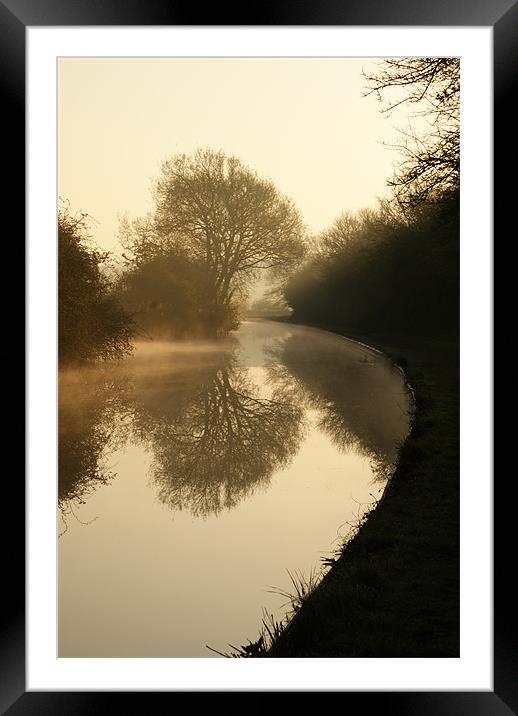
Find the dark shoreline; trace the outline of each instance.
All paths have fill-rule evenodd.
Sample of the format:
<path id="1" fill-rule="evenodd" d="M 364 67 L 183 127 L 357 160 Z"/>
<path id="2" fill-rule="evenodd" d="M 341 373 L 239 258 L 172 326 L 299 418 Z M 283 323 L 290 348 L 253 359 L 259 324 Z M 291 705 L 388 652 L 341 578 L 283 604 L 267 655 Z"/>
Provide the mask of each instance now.
<path id="1" fill-rule="evenodd" d="M 384 353 L 403 370 L 415 396 L 415 411 L 410 434 L 401 450 L 397 468 L 379 503 L 345 547 L 321 582 L 305 599 L 288 626 L 275 637 L 267 652 L 255 653 L 258 657 L 459 657 L 459 346 L 456 337 L 406 336 L 355 332 L 340 327 L 299 321 L 361 342 Z"/>

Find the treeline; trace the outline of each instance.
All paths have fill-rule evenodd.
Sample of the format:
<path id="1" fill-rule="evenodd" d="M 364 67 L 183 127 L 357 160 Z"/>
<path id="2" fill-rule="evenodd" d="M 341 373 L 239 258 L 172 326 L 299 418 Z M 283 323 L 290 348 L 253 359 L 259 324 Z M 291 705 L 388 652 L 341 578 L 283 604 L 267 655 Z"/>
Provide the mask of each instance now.
<path id="1" fill-rule="evenodd" d="M 263 271 L 284 284 L 283 296 L 297 319 L 357 330 L 388 330 L 408 333 L 457 331 L 459 306 L 459 244 L 460 66 L 458 58 L 407 58 L 385 60 L 367 80 L 371 91 L 380 96 L 395 89 L 399 93 L 385 109 L 390 112 L 405 103 L 414 107 L 426 129 L 405 132 L 398 147 L 400 162 L 390 182 L 393 198 L 380 204 L 379 210 L 342 214 L 329 229 L 316 238 L 310 251 L 302 218 L 292 201 L 278 192 L 271 180 L 260 177 L 235 157 L 205 148 L 190 155 L 177 155 L 165 161 L 152 187 L 152 210 L 144 217 L 122 220 L 119 233 L 124 265 L 110 271 L 110 255 L 93 247 L 85 214 L 75 216 L 63 209 L 59 216 L 59 362 L 121 358 L 129 352 L 134 335 L 175 339 L 201 336 L 220 337 L 235 328 L 251 282 Z"/>
<path id="2" fill-rule="evenodd" d="M 366 94 L 375 93 L 386 106 L 381 110 L 390 114 L 403 105 L 412 110 L 409 129 L 400 133 L 400 140 L 396 145 L 399 161 L 388 183 L 392 191 L 391 198 L 381 203 L 378 210 L 342 214 L 329 229 L 316 238 L 314 251 L 305 265 L 286 282 L 284 294 L 297 319 L 325 324 L 337 324 L 343 329 L 362 331 L 391 331 L 406 334 L 457 333 L 459 321 L 459 192 L 460 170 L 460 63 L 458 58 L 424 58 L 388 59 L 378 64 L 375 72 L 365 75 L 368 85 Z"/>
<path id="3" fill-rule="evenodd" d="M 337 219 L 331 228 L 320 236 L 312 258 L 288 282 L 285 289 L 286 300 L 294 310 L 294 319 L 315 323 L 335 325 L 357 331 L 389 331 L 407 334 L 450 333 L 458 331 L 459 307 L 459 207 L 457 198 L 451 197 L 447 200 L 423 203 L 410 211 L 398 212 L 385 203 L 376 211 L 365 211 L 354 214 L 345 213 Z"/>

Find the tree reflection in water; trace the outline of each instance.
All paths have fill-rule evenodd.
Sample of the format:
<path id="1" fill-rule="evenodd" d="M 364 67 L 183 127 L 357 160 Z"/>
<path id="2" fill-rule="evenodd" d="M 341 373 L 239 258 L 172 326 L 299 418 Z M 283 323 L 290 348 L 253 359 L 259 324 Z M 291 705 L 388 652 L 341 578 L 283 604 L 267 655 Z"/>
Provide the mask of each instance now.
<path id="1" fill-rule="evenodd" d="M 277 399 L 275 395 L 270 398 L 260 397 L 260 391 L 250 378 L 248 369 L 238 366 L 234 353 L 216 353 L 206 358 L 205 365 L 176 374 L 158 401 L 151 391 L 139 391 L 135 407 L 135 429 L 140 439 L 149 446 L 153 454 L 152 478 L 158 490 L 159 499 L 173 509 L 188 509 L 194 516 L 208 516 L 233 507 L 259 487 L 267 485 L 273 473 L 287 464 L 298 449 L 302 435 L 303 411 L 297 403 Z"/>
<path id="2" fill-rule="evenodd" d="M 391 473 L 399 444 L 404 440 L 410 422 L 400 374 L 379 365 L 382 358 L 352 343 L 341 343 L 323 333 L 317 340 L 301 328 L 268 350 L 267 388 L 254 384 L 250 369 L 237 364 L 238 342 L 163 344 L 140 351 L 140 356 L 108 369 L 68 371 L 60 378 L 59 411 L 59 505 L 64 516 L 98 487 L 107 483 L 114 477 L 108 457 L 127 440 L 145 447 L 151 453 L 151 480 L 161 502 L 174 510 L 188 509 L 194 516 L 203 517 L 233 508 L 256 489 L 267 486 L 274 472 L 288 465 L 299 448 L 304 431 L 306 408 L 318 410 L 317 427 L 330 437 L 339 450 L 352 450 L 371 459 L 374 472 L 381 480 Z"/>
<path id="3" fill-rule="evenodd" d="M 128 408 L 126 402 L 128 382 L 108 369 L 83 369 L 60 370 L 58 390 L 58 503 L 65 532 L 68 525 L 67 518 L 74 514 L 74 506 L 84 504 L 86 500 L 99 486 L 107 484 L 115 475 L 111 468 L 108 455 L 122 445 L 127 438 L 129 426 Z"/>
<path id="4" fill-rule="evenodd" d="M 324 333 L 317 341 L 311 340 L 302 330 L 280 341 L 268 350 L 269 358 L 268 370 L 269 380 L 283 400 L 304 404 L 318 411 L 318 428 L 330 437 L 338 449 L 355 452 L 369 458 L 375 479 L 385 481 L 393 471 L 399 447 L 405 439 L 409 427 L 408 396 L 402 392 L 401 376 L 396 368 L 379 370 L 379 362 L 386 359 L 353 343 L 338 344 L 335 337 L 328 338 Z"/>
<path id="5" fill-rule="evenodd" d="M 115 475 L 109 464 L 109 454 L 123 445 L 128 439 L 144 446 L 152 455 L 151 478 L 161 501 L 172 509 L 187 509 L 195 516 L 207 516 L 235 506 L 258 487 L 266 485 L 275 471 L 286 466 L 299 447 L 303 431 L 303 409 L 296 403 L 263 396 L 250 377 L 248 369 L 237 365 L 235 353 L 236 343 L 227 341 L 211 348 L 193 343 L 184 351 L 169 343 L 169 349 L 104 370 L 85 369 L 65 372 L 60 379 L 59 404 L 59 504 L 66 527 L 66 517 L 97 488 L 108 483 Z"/>

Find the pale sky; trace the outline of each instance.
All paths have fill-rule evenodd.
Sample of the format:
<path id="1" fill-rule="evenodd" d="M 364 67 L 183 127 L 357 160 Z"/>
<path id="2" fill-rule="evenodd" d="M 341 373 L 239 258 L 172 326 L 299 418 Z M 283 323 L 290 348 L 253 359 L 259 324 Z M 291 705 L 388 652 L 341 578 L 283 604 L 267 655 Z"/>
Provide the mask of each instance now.
<path id="1" fill-rule="evenodd" d="M 117 251 L 118 216 L 127 212 L 131 219 L 140 216 L 150 209 L 150 180 L 158 175 L 161 162 L 176 153 L 189 153 L 202 146 L 234 154 L 262 176 L 271 178 L 280 191 L 294 200 L 311 232 L 323 231 L 342 211 L 376 205 L 376 199 L 386 193 L 386 184 L 397 156 L 380 142 L 394 140 L 395 132 L 391 120 L 380 114 L 380 105 L 374 96 L 362 97 L 365 85 L 361 67 L 372 67 L 372 59 L 163 59 L 78 59 L 59 59 L 59 194 L 70 201 L 71 211 L 85 211 L 97 220 L 93 237 L 101 247 Z"/>

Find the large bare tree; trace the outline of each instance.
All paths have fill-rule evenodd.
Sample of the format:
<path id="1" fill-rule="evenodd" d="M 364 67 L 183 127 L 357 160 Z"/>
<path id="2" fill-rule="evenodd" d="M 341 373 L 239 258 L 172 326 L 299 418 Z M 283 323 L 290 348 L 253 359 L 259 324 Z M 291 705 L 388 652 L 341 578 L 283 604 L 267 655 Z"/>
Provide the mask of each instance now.
<path id="1" fill-rule="evenodd" d="M 272 181 L 260 177 L 234 156 L 227 156 L 222 152 L 203 148 L 190 155 L 178 155 L 163 162 L 159 176 L 153 186 L 154 210 L 144 221 L 139 220 L 123 227 L 124 243 L 130 246 L 136 258 L 148 249 L 155 251 L 163 247 L 181 248 L 191 259 L 204 266 L 206 299 L 215 317 L 229 308 L 239 294 L 245 292 L 249 281 L 262 269 L 279 273 L 295 267 L 304 254 L 304 226 L 300 215 L 291 200 L 279 193 Z"/>

